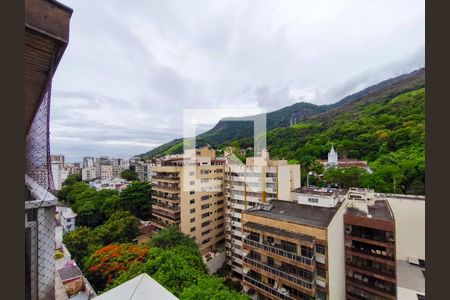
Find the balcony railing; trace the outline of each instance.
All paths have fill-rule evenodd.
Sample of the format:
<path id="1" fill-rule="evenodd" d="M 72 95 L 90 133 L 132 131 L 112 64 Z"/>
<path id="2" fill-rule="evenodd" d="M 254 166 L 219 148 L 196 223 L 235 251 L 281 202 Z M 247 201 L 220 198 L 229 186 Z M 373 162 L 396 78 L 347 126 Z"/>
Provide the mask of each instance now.
<path id="1" fill-rule="evenodd" d="M 257 287 L 258 288 L 263 290 L 272 295 L 278 299 L 287 300 L 295 300 L 300 299 L 292 296 L 288 296 L 281 293 L 277 290 L 267 285 L 262 283 L 262 282 L 255 278 L 253 278 L 247 275 L 244 275 L 244 282 L 252 285 Z"/>
<path id="2" fill-rule="evenodd" d="M 180 206 L 169 205 L 159 202 L 157 202 L 153 204 L 153 207 L 160 207 L 171 210 L 173 212 L 180 212 Z"/>
<path id="3" fill-rule="evenodd" d="M 180 214 L 178 213 L 171 213 L 163 210 L 157 209 L 152 209 L 152 214 L 159 215 L 170 219 L 174 221 L 176 221 L 180 219 Z"/>
<path id="4" fill-rule="evenodd" d="M 244 262 L 245 262 L 265 271 L 292 282 L 306 289 L 311 290 L 315 287 L 315 276 L 311 279 L 310 280 L 304 279 L 301 278 L 296 275 L 285 272 L 277 268 L 268 265 L 247 256 L 248 257 L 244 257 Z"/>
<path id="5" fill-rule="evenodd" d="M 346 249 L 352 251 L 375 257 L 381 258 L 389 260 L 394 260 L 394 256 L 393 253 L 387 252 L 386 251 L 386 255 L 383 255 L 383 252 L 380 251 L 381 254 L 378 254 L 375 249 L 371 249 L 360 247 L 352 247 L 346 246 Z"/>
<path id="6" fill-rule="evenodd" d="M 360 264 L 355 263 L 351 261 L 346 261 L 346 263 L 348 266 L 356 268 L 361 269 L 374 273 L 385 276 L 393 278 L 395 278 L 395 271 L 393 270 L 383 270 L 378 268 L 374 268 L 366 265 Z"/>
<path id="7" fill-rule="evenodd" d="M 314 260 L 314 256 L 311 258 L 303 256 L 300 256 L 292 252 L 291 252 L 275 247 L 248 239 L 244 239 L 244 243 L 251 246 L 270 252 L 274 254 L 282 256 L 292 260 L 300 262 L 307 265 L 312 265 L 312 264 Z"/>
<path id="8" fill-rule="evenodd" d="M 177 187 L 164 185 L 157 184 L 153 184 L 152 187 L 153 188 L 159 189 L 163 189 L 173 191 L 178 192 L 180 191 L 180 187 L 176 186 Z"/>
<path id="9" fill-rule="evenodd" d="M 374 283 L 376 282 L 367 281 L 367 282 L 360 280 L 347 276 L 347 281 L 363 286 L 367 287 L 379 292 L 395 296 L 396 294 L 396 290 L 395 286 L 391 286 L 383 285 L 380 280 L 378 284 Z"/>
<path id="10" fill-rule="evenodd" d="M 159 193 L 153 193 L 152 196 L 155 197 L 161 198 L 163 199 L 175 201 L 179 201 L 181 199 L 177 196 L 172 196 L 166 195 Z"/>
<path id="11" fill-rule="evenodd" d="M 390 237 L 385 235 L 381 235 L 377 234 L 377 235 L 365 233 L 363 232 L 352 231 L 349 233 L 345 233 L 349 236 L 366 239 L 389 244 L 394 244 L 395 241 L 393 237 Z"/>
<path id="12" fill-rule="evenodd" d="M 167 176 L 155 175 L 151 177 L 155 179 L 168 180 L 178 180 L 181 178 L 177 176 Z"/>

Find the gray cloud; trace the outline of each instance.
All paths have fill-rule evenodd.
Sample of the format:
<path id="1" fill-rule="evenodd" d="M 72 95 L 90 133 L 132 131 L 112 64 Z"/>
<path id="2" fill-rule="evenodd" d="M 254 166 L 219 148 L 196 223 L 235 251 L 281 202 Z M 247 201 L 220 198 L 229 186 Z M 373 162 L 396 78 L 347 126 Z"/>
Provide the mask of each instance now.
<path id="1" fill-rule="evenodd" d="M 321 104 L 334 102 L 347 95 L 376 82 L 424 66 L 424 1 L 410 0 L 361 2 L 356 0 L 340 2 L 330 1 L 192 1 L 119 1 L 61 0 L 74 9 L 71 24 L 70 42 L 54 78 L 51 118 L 51 135 L 52 151 L 65 153 L 69 160 L 80 160 L 82 156 L 106 154 L 127 157 L 182 136 L 183 108 L 259 108 L 271 111 L 301 100 Z M 207 129 L 209 124 L 202 124 L 201 129 Z"/>

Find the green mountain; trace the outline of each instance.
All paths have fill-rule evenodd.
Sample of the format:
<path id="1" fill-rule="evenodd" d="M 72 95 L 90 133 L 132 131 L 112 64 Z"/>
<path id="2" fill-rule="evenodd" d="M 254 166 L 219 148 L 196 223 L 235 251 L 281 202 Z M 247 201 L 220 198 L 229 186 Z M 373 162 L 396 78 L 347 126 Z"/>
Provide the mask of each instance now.
<path id="1" fill-rule="evenodd" d="M 290 126 L 291 120 L 295 120 L 299 124 L 304 124 L 305 121 L 325 122 L 346 111 L 351 109 L 355 106 L 362 105 L 387 99 L 408 91 L 416 89 L 425 85 L 425 71 L 423 68 L 404 75 L 386 80 L 363 90 L 359 92 L 348 96 L 333 104 L 320 106 L 308 103 L 302 102 L 294 104 L 276 111 L 267 113 L 266 117 L 268 130 L 270 136 L 270 131 L 277 128 L 285 128 Z M 211 129 L 201 134 L 196 137 L 197 146 L 209 144 L 216 148 L 228 144 L 232 141 L 244 139 L 253 136 L 253 126 L 252 122 L 246 121 L 239 121 L 243 118 L 227 118 L 221 120 Z M 144 158 L 152 158 L 157 156 L 180 153 L 183 151 L 183 140 L 179 138 L 155 148 L 145 153 L 138 155 Z"/>

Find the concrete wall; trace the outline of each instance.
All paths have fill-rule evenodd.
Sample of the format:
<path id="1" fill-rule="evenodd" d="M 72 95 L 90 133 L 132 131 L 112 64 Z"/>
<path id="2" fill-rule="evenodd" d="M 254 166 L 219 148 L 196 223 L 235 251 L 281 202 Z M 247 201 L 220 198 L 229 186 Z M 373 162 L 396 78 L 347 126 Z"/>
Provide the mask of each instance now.
<path id="1" fill-rule="evenodd" d="M 215 257 L 206 262 L 206 265 L 208 269 L 209 274 L 212 274 L 216 272 L 219 268 L 221 268 L 225 261 L 226 256 L 224 251 L 221 253 L 217 254 Z"/>
<path id="2" fill-rule="evenodd" d="M 408 256 L 425 259 L 425 201 L 421 200 L 413 200 L 393 198 L 389 198 L 388 201 L 394 214 L 396 225 L 396 256 L 397 260 L 407 260 Z"/>
<path id="3" fill-rule="evenodd" d="M 327 233 L 328 237 L 328 273 L 329 295 L 329 300 L 334 300 L 345 299 L 345 258 L 344 235 L 344 220 L 343 216 L 346 209 L 346 201 L 344 201 L 335 215 L 332 221 L 330 222 Z"/>

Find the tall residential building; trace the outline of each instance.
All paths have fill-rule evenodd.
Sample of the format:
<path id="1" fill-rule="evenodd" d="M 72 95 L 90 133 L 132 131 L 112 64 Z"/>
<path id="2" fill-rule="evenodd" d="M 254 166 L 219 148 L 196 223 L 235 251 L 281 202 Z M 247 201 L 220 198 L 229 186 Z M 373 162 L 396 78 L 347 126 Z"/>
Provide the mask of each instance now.
<path id="1" fill-rule="evenodd" d="M 226 159 L 225 174 L 226 210 L 226 248 L 227 262 L 236 274 L 242 275 L 242 226 L 241 219 L 243 210 L 247 209 L 266 202 L 266 199 L 274 198 L 289 201 L 291 190 L 300 187 L 300 165 L 289 165 L 286 160 L 270 160 L 268 151 L 264 150 L 261 157 L 257 157 L 247 158 L 245 165 L 232 162 L 230 151 L 226 151 L 225 155 Z"/>
<path id="2" fill-rule="evenodd" d="M 242 214 L 242 235 L 243 251 L 242 258 L 244 291 L 258 299 L 345 299 L 345 276 L 343 230 L 343 215 L 345 211 L 344 201 L 345 197 L 335 190 L 326 190 L 300 189 L 295 192 L 294 198 L 303 197 L 302 192 L 307 192 L 307 197 L 315 200 L 301 204 L 291 201 L 272 200 L 246 210 Z M 233 262 L 238 260 L 233 256 Z"/>
<path id="3" fill-rule="evenodd" d="M 348 207 L 344 216 L 345 232 L 346 287 L 346 291 L 347 299 L 397 299 L 396 244 L 396 233 L 395 218 L 388 201 L 376 199 L 373 190 L 350 188 L 348 195 Z"/>
<path id="4" fill-rule="evenodd" d="M 64 168 L 61 162 L 59 161 L 54 161 L 51 163 L 52 169 L 52 174 L 54 186 L 54 190 L 61 190 L 62 186 L 62 183 L 66 180 L 69 175 L 69 170 L 68 168 Z"/>
<path id="5" fill-rule="evenodd" d="M 64 155 L 60 154 L 55 154 L 57 155 L 52 155 L 50 156 L 52 164 L 53 162 L 57 162 L 60 163 L 63 168 L 65 167 L 65 159 Z"/>
<path id="6" fill-rule="evenodd" d="M 131 160 L 129 164 L 129 169 L 133 171 L 138 175 L 138 179 L 141 181 L 150 181 L 151 177 L 151 175 L 149 179 L 150 168 L 149 164 L 146 163 L 142 161 L 135 162 L 131 162 Z"/>
<path id="7" fill-rule="evenodd" d="M 24 292 L 26 300 L 56 299 L 55 286 L 56 271 L 55 262 L 55 207 L 58 201 L 50 192 L 53 186 L 49 153 L 50 146 L 49 135 L 49 119 L 52 79 L 69 41 L 69 28 L 72 9 L 53 0 L 25 0 L 24 79 L 25 87 L 24 91 L 25 121 L 26 134 L 25 139 L 25 188 L 24 219 L 24 255 L 25 273 Z"/>
<path id="8" fill-rule="evenodd" d="M 214 250 L 224 241 L 224 198 L 223 187 L 224 161 L 216 159 L 215 149 L 206 148 L 194 149 L 185 152 L 184 156 L 165 160 L 158 166 L 153 167 L 152 199 L 155 201 L 152 207 L 152 215 L 156 224 L 163 227 L 171 225 L 175 225 L 184 233 L 192 237 L 198 244 L 202 253 Z"/>
<path id="9" fill-rule="evenodd" d="M 88 168 L 83 168 L 81 173 L 82 177 L 82 180 L 92 180 L 98 177 L 97 174 L 97 168 L 95 167 L 86 167 Z"/>
<path id="10" fill-rule="evenodd" d="M 100 166 L 100 178 L 103 179 L 108 179 L 113 177 L 113 166 L 111 165 L 104 165 Z"/>
<path id="11" fill-rule="evenodd" d="M 112 168 L 112 177 L 116 178 L 120 178 L 120 176 L 121 172 L 125 170 L 126 169 L 128 169 L 125 166 L 121 165 L 113 165 Z"/>
<path id="12" fill-rule="evenodd" d="M 90 168 L 94 167 L 95 161 L 94 157 L 84 157 L 83 160 L 83 168 Z"/>

